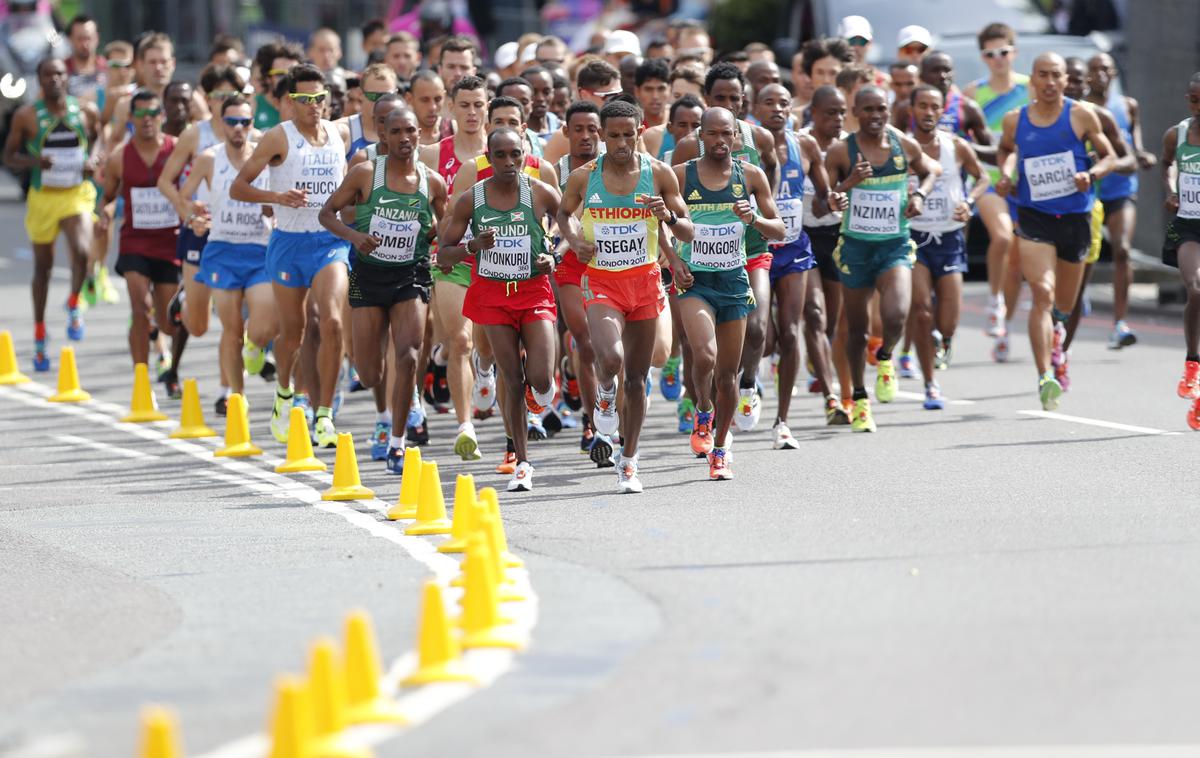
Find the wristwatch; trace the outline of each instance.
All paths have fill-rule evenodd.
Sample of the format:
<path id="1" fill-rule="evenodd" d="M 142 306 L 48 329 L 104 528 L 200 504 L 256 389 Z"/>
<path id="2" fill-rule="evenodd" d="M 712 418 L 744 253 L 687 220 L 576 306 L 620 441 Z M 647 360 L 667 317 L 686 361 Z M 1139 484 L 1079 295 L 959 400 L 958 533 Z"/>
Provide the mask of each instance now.
<path id="1" fill-rule="evenodd" d="M 665 220 L 665 223 L 669 226 L 673 226 L 678 223 L 679 218 L 677 214 L 672 210 L 669 209 L 671 215 L 669 219 Z"/>

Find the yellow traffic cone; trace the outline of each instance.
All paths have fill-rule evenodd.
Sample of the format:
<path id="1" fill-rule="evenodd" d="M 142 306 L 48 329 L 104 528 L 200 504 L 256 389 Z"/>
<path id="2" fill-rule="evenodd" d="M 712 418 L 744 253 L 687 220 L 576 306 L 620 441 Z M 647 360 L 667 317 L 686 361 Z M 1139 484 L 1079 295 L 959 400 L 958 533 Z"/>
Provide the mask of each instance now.
<path id="1" fill-rule="evenodd" d="M 485 503 L 488 512 L 495 517 L 499 532 L 500 552 L 508 568 L 520 568 L 524 566 L 524 562 L 509 551 L 500 510 L 497 492 L 494 488 L 489 487 L 480 491 L 480 500 Z"/>
<path id="2" fill-rule="evenodd" d="M 347 699 L 345 674 L 338 659 L 336 644 L 332 639 L 322 638 L 315 643 L 310 654 L 308 687 L 313 708 L 314 740 L 312 754 L 332 758 L 367 758 L 372 754 L 369 749 L 345 740 Z"/>
<path id="3" fill-rule="evenodd" d="M 525 646 L 524 636 L 519 630 L 502 625 L 495 589 L 494 580 L 491 576 L 490 557 L 485 535 L 478 531 L 470 538 L 465 564 L 466 584 L 462 601 L 463 609 L 461 624 L 464 633 L 462 644 L 464 648 L 493 647 L 519 649 Z"/>
<path id="4" fill-rule="evenodd" d="M 77 370 L 74 351 L 71 346 L 64 346 L 61 351 L 60 358 L 60 366 L 58 377 L 57 392 L 47 399 L 51 402 L 84 402 L 91 399 L 91 395 L 81 388 Z"/>
<path id="5" fill-rule="evenodd" d="M 422 461 L 420 449 L 414 446 L 405 448 L 402 476 L 399 497 L 397 502 L 386 514 L 387 520 L 412 519 L 416 518 L 418 506 L 422 467 Z"/>
<path id="6" fill-rule="evenodd" d="M 375 723 L 405 724 L 408 720 L 397 704 L 381 693 L 380 682 L 382 676 L 380 658 L 369 616 L 364 610 L 356 610 L 347 617 L 345 628 L 346 679 L 348 699 L 347 717 L 350 724 Z"/>
<path id="7" fill-rule="evenodd" d="M 456 479 L 450 539 L 438 546 L 438 551 L 442 553 L 460 553 L 465 552 L 469 535 L 474 530 L 473 515 L 473 506 L 476 500 L 473 476 L 469 474 L 459 474 Z"/>
<path id="8" fill-rule="evenodd" d="M 514 586 L 514 581 L 507 576 L 506 567 L 499 546 L 498 521 L 490 514 L 484 514 L 479 524 L 477 532 L 483 534 L 487 540 L 488 548 L 488 554 L 494 579 L 498 603 L 525 601 L 528 597 Z"/>
<path id="9" fill-rule="evenodd" d="M 121 419 L 122 422 L 131 423 L 144 423 L 167 420 L 168 416 L 157 409 L 157 405 L 150 382 L 147 363 L 139 363 L 134 366 L 135 372 L 130 407 L 130 413 Z"/>
<path id="10" fill-rule="evenodd" d="M 214 451 L 214 455 L 220 457 L 248 457 L 262 454 L 262 450 L 251 442 L 248 419 L 248 409 L 244 396 L 239 393 L 232 393 L 227 400 L 226 425 L 224 441 L 224 447 Z"/>
<path id="11" fill-rule="evenodd" d="M 9 330 L 2 330 L 0 334 L 0 385 L 10 385 L 31 382 L 30 378 L 23 374 L 19 370 L 11 333 Z"/>
<path id="12" fill-rule="evenodd" d="M 180 758 L 183 754 L 179 743 L 177 719 L 171 711 L 160 706 L 150 706 L 143 709 L 141 737 L 139 752 L 139 758 Z"/>
<path id="13" fill-rule="evenodd" d="M 477 500 L 472 503 L 468 504 L 471 515 L 468 519 L 472 528 L 467 539 L 467 549 L 463 552 L 469 552 L 470 546 L 470 536 L 478 532 L 480 524 L 484 516 L 488 514 L 487 506 L 485 502 Z M 455 587 L 465 587 L 465 560 L 460 565 L 460 572 L 450 580 L 450 586 Z"/>
<path id="14" fill-rule="evenodd" d="M 405 530 L 405 534 L 414 536 L 419 535 L 448 534 L 451 530 L 451 524 L 446 515 L 445 503 L 437 463 L 432 461 L 422 462 L 422 468 L 418 510 L 415 523 Z"/>
<path id="15" fill-rule="evenodd" d="M 374 497 L 374 492 L 361 484 L 352 435 L 344 432 L 338 434 L 332 486 L 322 494 L 322 500 L 339 501 L 369 499 Z"/>
<path id="16" fill-rule="evenodd" d="M 312 708 L 306 685 L 300 678 L 292 675 L 285 675 L 276 681 L 276 701 L 271 720 L 271 743 L 269 758 L 310 758 L 312 754 L 313 733 Z"/>
<path id="17" fill-rule="evenodd" d="M 181 419 L 179 427 L 170 434 L 170 438 L 183 439 L 191 439 L 217 436 L 216 432 L 206 425 L 199 397 L 197 380 L 193 378 L 184 379 L 182 402 Z"/>
<path id="18" fill-rule="evenodd" d="M 411 687 L 436 682 L 459 682 L 478 683 L 477 679 L 466 666 L 461 657 L 461 648 L 453 633 L 446 612 L 441 586 L 435 580 L 428 580 L 424 588 L 418 643 L 418 668 L 401 682 L 402 686 Z"/>
<path id="19" fill-rule="evenodd" d="M 306 417 L 303 408 L 294 406 L 290 409 L 287 453 L 285 462 L 277 465 L 275 469 L 276 473 L 294 473 L 308 471 L 327 471 L 327 464 L 315 457 L 312 446 Z"/>

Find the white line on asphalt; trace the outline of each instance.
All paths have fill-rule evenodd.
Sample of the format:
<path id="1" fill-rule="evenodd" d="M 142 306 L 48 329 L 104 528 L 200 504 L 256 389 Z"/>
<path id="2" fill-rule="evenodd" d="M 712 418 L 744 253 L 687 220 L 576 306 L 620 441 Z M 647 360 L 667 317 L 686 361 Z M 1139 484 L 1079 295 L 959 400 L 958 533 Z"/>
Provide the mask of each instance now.
<path id="1" fill-rule="evenodd" d="M 168 437 L 173 422 L 158 422 L 146 425 L 122 423 L 111 415 L 95 412 L 102 409 L 114 414 L 125 414 L 125 408 L 95 399 L 79 405 L 49 404 L 43 399 L 53 393 L 51 388 L 36 382 L 8 387 L 0 386 L 0 395 L 33 407 L 50 408 L 163 444 L 177 451 L 222 468 L 227 471 L 199 470 L 201 475 L 275 497 L 293 499 L 337 515 L 376 536 L 396 544 L 434 573 L 443 587 L 447 603 L 454 613 L 462 591 L 447 584 L 458 572 L 458 560 L 437 552 L 435 542 L 405 535 L 394 525 L 340 503 L 321 501 L 321 493 L 313 487 L 256 466 L 248 459 L 213 458 L 212 447 Z M 438 683 L 424 686 L 396 698 L 410 722 L 404 727 L 361 727 L 350 730 L 351 738 L 365 745 L 378 744 L 416 726 L 493 681 L 512 667 L 516 655 L 512 650 L 468 650 L 463 658 L 480 683 L 479 688 L 455 683 Z M 506 605 L 505 612 L 527 636 L 532 631 L 537 619 L 537 602 L 525 570 L 510 570 L 510 574 L 530 600 Z M 269 746 L 267 735 L 255 734 L 232 741 L 204 754 L 199 758 L 256 758 L 265 754 Z M 399 682 L 416 667 L 417 657 L 411 650 L 391 662 L 382 684 L 385 691 L 394 695 L 399 691 Z M 115 445 L 62 434 L 77 444 L 112 451 L 134 452 Z M 379 499 L 355 501 L 376 513 L 385 513 L 391 505 Z M 312 478 L 328 483 L 331 479 L 328 473 L 312 472 Z M 281 459 L 265 454 L 259 460 L 272 466 Z"/>
<path id="2" fill-rule="evenodd" d="M 924 401 L 925 397 L 924 393 L 918 393 L 901 390 L 897 390 L 895 397 L 913 400 Z M 944 398 L 946 404 L 959 406 L 974 405 L 976 401 L 968 400 L 960 400 Z"/>
<path id="3" fill-rule="evenodd" d="M 1153 745 L 1036 745 L 1004 747 L 979 746 L 975 747 L 932 747 L 853 749 L 827 749 L 759 752 L 749 751 L 736 751 L 719 753 L 665 754 L 650 754 L 626 757 L 631 758 L 1035 758 L 1194 758 L 1200 754 L 1200 744 L 1157 744 Z"/>
<path id="4" fill-rule="evenodd" d="M 141 459 L 159 460 L 159 456 L 125 448 L 107 443 L 99 442 L 86 438 L 73 435 L 56 435 L 55 439 L 69 444 L 86 447 L 121 457 Z"/>
<path id="5" fill-rule="evenodd" d="M 1017 412 L 1023 415 L 1068 422 L 1146 435 L 1174 435 L 1181 434 L 1181 432 L 1163 430 L 1152 428 L 1124 424 L 1097 419 L 1068 415 L 1055 412 L 1036 410 L 1023 410 Z"/>

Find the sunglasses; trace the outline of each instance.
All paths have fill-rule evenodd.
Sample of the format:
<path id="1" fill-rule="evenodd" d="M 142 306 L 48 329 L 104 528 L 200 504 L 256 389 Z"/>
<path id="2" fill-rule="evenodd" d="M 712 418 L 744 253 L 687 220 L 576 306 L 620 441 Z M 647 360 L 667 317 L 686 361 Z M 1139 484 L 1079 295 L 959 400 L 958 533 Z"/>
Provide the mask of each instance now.
<path id="1" fill-rule="evenodd" d="M 593 91 L 593 94 L 607 102 L 622 94 L 622 90 L 619 89 L 607 92 L 599 92 Z"/>
<path id="2" fill-rule="evenodd" d="M 215 91 L 207 93 L 208 98 L 216 100 L 223 100 L 238 96 L 240 93 L 233 90 L 222 90 L 220 91 Z"/>
<path id="3" fill-rule="evenodd" d="M 324 91 L 317 93 L 289 93 L 288 97 L 295 102 L 299 104 L 310 105 L 319 105 L 325 102 L 328 95 L 328 91 Z"/>
<path id="4" fill-rule="evenodd" d="M 365 91 L 362 93 L 365 99 L 373 103 L 377 102 L 380 99 L 384 96 L 392 93 L 386 92 L 367 92 Z"/>
<path id="5" fill-rule="evenodd" d="M 981 51 L 983 56 L 988 59 L 1007 58 L 1016 50 L 1013 46 L 1004 46 L 998 48 Z"/>
<path id="6" fill-rule="evenodd" d="M 848 42 L 851 46 L 860 47 L 869 45 L 871 41 L 864 37 L 860 37 L 856 36 L 849 39 Z"/>
<path id="7" fill-rule="evenodd" d="M 928 48 L 924 44 L 918 43 L 911 43 L 901 48 L 901 52 L 909 54 L 917 54 L 925 52 Z"/>
<path id="8" fill-rule="evenodd" d="M 132 61 L 116 60 L 110 60 L 106 63 L 109 68 L 120 69 L 128 68 L 132 65 Z"/>
<path id="9" fill-rule="evenodd" d="M 285 75 L 288 73 L 288 69 L 270 69 L 267 74 L 268 77 L 273 77 Z"/>
<path id="10" fill-rule="evenodd" d="M 252 119 L 247 117 L 223 117 L 223 120 L 226 125 L 232 128 L 241 127 L 247 128 L 252 124 Z"/>
<path id="11" fill-rule="evenodd" d="M 132 116 L 135 118 L 158 117 L 162 114 L 162 107 L 157 107 L 155 108 L 137 108 L 132 110 Z"/>

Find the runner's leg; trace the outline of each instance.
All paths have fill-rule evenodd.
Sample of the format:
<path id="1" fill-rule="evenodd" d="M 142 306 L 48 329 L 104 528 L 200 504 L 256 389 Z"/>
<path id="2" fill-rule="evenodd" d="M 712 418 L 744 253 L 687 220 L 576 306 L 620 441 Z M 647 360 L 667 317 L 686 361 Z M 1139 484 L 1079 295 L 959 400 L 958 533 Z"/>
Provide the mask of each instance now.
<path id="1" fill-rule="evenodd" d="M 1032 302 L 1028 324 L 1031 348 L 1039 377 L 1049 370 L 1053 327 L 1051 312 L 1053 307 L 1056 293 L 1055 279 L 1056 267 L 1056 254 L 1053 246 L 1021 239 L 1019 243 L 1020 249 L 1020 259 L 1023 276 L 1030 286 Z"/>
<path id="2" fill-rule="evenodd" d="M 219 360 L 222 374 L 229 379 L 228 387 L 235 393 L 243 393 L 243 362 L 242 353 L 244 326 L 242 315 L 244 295 L 242 290 L 228 290 L 220 289 L 215 292 L 213 296 L 222 330 L 219 345 Z"/>
<path id="3" fill-rule="evenodd" d="M 801 356 L 800 343 L 801 322 L 806 316 L 806 298 L 809 281 L 818 276 L 809 272 L 789 273 L 777 281 L 775 286 L 777 318 L 776 339 L 779 357 L 778 370 L 778 406 L 776 422 L 787 423 L 792 393 L 799 369 Z M 814 356 L 814 370 L 819 356 L 810 348 L 810 355 Z"/>
<path id="4" fill-rule="evenodd" d="M 310 387 L 319 387 L 319 408 L 331 408 L 336 387 L 343 354 L 343 341 L 342 304 L 347 296 L 347 270 L 345 265 L 336 263 L 324 267 L 313 277 L 312 290 L 319 316 L 319 330 L 321 342 L 317 356 L 317 367 L 318 377 L 309 382 Z"/>
<path id="5" fill-rule="evenodd" d="M 127 270 L 124 275 L 130 300 L 131 318 L 128 336 L 130 354 L 134 364 L 148 362 L 149 352 L 150 317 L 150 280 L 145 275 Z"/>

